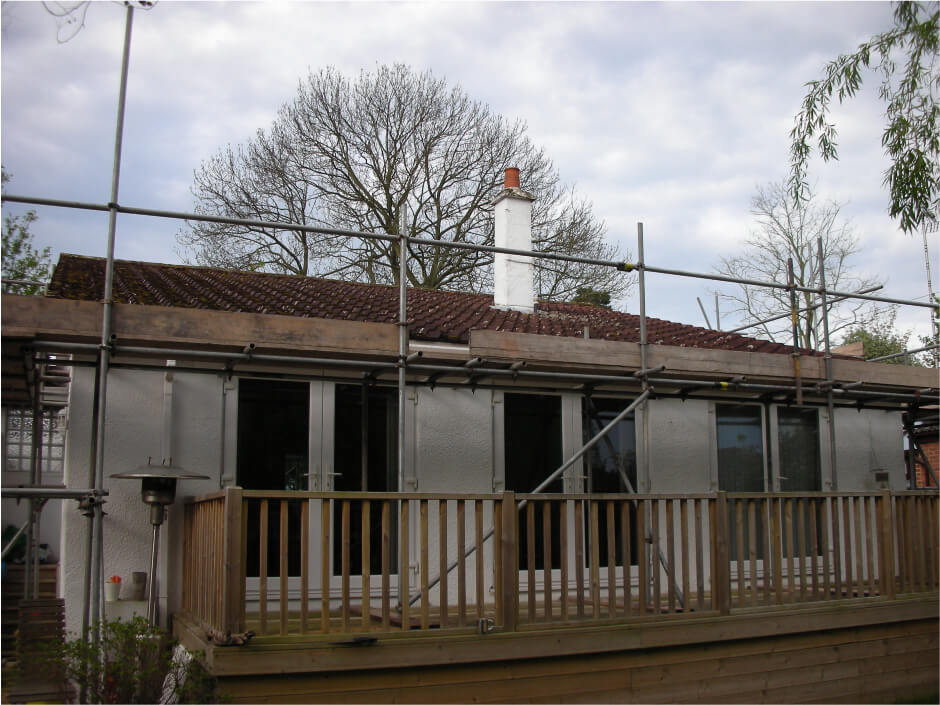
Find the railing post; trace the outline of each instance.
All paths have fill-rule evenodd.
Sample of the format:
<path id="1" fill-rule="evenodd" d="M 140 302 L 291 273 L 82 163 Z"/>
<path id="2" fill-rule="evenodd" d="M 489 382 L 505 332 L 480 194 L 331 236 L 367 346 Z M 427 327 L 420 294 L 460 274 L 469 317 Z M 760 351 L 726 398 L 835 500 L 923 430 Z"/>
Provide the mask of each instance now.
<path id="1" fill-rule="evenodd" d="M 223 537 L 224 567 L 222 590 L 222 622 L 221 632 L 238 633 L 245 631 L 242 619 L 245 596 L 245 585 L 243 577 L 243 538 L 242 534 L 243 492 L 241 487 L 226 487 L 225 494 Z"/>
<path id="2" fill-rule="evenodd" d="M 892 512 L 892 498 L 890 490 L 884 490 L 878 498 L 879 509 L 877 516 L 879 527 L 880 562 L 881 590 L 882 595 L 889 599 L 895 599 L 896 593 L 894 538 Z"/>
<path id="3" fill-rule="evenodd" d="M 731 601 L 729 531 L 727 493 L 723 491 L 718 491 L 716 500 L 712 524 L 712 548 L 715 558 L 712 582 L 713 598 L 713 606 L 722 616 L 730 613 Z"/>
<path id="4" fill-rule="evenodd" d="M 501 567 L 500 574 L 501 585 L 497 588 L 501 591 L 501 602 L 502 611 L 501 618 L 503 631 L 515 631 L 518 623 L 518 567 L 516 546 L 517 542 L 517 512 L 514 492 L 503 492 L 501 499 L 501 540 L 498 548 Z"/>

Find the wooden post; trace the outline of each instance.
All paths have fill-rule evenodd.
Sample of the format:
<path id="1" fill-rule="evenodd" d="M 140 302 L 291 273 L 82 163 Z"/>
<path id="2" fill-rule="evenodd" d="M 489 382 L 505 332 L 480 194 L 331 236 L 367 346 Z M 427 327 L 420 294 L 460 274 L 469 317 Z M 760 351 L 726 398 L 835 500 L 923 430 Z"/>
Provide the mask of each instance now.
<path id="1" fill-rule="evenodd" d="M 503 492 L 501 500 L 501 542 L 498 548 L 499 552 L 501 584 L 497 588 L 501 593 L 500 603 L 502 607 L 501 623 L 504 631 L 515 631 L 518 623 L 518 572 L 516 552 L 517 534 L 517 527 L 516 504 L 514 492 Z"/>
<path id="2" fill-rule="evenodd" d="M 714 544 L 712 548 L 715 556 L 715 573 L 713 577 L 713 591 L 715 595 L 715 606 L 721 615 L 729 615 L 731 604 L 730 565 L 730 558 L 728 534 L 729 530 L 727 492 L 719 491 L 717 496 L 713 529 Z"/>
<path id="3" fill-rule="evenodd" d="M 888 599 L 894 599 L 896 595 L 894 540 L 892 513 L 892 500 L 890 491 L 885 490 L 877 500 L 878 508 L 877 518 L 878 524 L 879 548 L 879 564 L 881 580 L 881 594 Z"/>
<path id="4" fill-rule="evenodd" d="M 243 525 L 242 518 L 243 506 L 242 487 L 227 487 L 225 492 L 224 552 L 224 574 L 222 588 L 223 622 L 220 626 L 223 632 L 241 633 L 245 630 L 242 616 L 244 612 L 245 584 L 242 578 L 244 559 L 242 549 L 243 542 L 242 529 Z"/>

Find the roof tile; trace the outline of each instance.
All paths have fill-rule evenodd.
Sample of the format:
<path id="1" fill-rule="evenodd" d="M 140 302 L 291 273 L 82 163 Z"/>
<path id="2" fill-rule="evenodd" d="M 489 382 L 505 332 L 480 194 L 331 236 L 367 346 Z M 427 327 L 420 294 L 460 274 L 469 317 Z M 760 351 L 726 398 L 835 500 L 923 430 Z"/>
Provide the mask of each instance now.
<path id="1" fill-rule="evenodd" d="M 276 274 L 234 271 L 203 267 L 117 260 L 115 264 L 113 298 L 118 303 L 209 309 L 389 323 L 396 323 L 398 314 L 398 291 L 396 287 Z M 470 331 L 479 329 L 572 337 L 587 337 L 615 341 L 639 342 L 639 316 L 585 304 L 539 301 L 533 314 L 494 309 L 492 295 L 409 288 L 407 295 L 411 338 L 416 340 L 458 343 L 468 343 Z M 648 340 L 655 344 L 788 354 L 791 346 L 647 317 Z M 62 254 L 55 269 L 46 295 L 61 299 L 101 300 L 103 294 L 105 259 Z M 805 349 L 803 354 L 819 354 Z"/>

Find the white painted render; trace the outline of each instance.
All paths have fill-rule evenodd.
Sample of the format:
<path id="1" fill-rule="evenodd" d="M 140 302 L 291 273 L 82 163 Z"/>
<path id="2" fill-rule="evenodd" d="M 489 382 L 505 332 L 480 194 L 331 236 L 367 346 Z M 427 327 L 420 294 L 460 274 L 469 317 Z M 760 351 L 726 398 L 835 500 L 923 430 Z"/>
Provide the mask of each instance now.
<path id="1" fill-rule="evenodd" d="M 509 254 L 497 253 L 494 257 L 494 306 L 498 308 L 509 309 L 530 313 L 534 311 L 535 298 L 534 291 L 532 258 Z M 521 250 L 532 250 L 531 227 L 532 198 L 506 191 L 494 205 L 494 230 L 495 246 Z"/>
<path id="2" fill-rule="evenodd" d="M 427 492 L 490 492 L 504 489 L 504 392 L 445 388 L 408 388 L 406 461 L 418 485 L 403 489 Z M 140 501 L 138 481 L 110 479 L 111 474 L 130 470 L 161 454 L 165 372 L 113 369 L 109 376 L 105 447 L 105 487 L 109 490 L 104 529 L 104 572 L 129 580 L 132 572 L 149 570 L 151 531 L 148 508 Z M 237 379 L 229 381 L 223 375 L 174 372 L 172 432 L 175 465 L 210 476 L 210 480 L 181 482 L 177 497 L 211 492 L 236 481 Z M 660 493 L 704 493 L 717 489 L 714 401 L 660 399 L 649 402 L 650 478 L 638 477 L 639 490 Z M 905 488 L 900 412 L 838 410 L 836 420 L 839 490 L 875 490 L 873 468 L 888 470 L 892 489 Z M 77 367 L 73 371 L 65 482 L 72 487 L 87 487 L 94 369 Z M 75 502 L 62 503 L 61 591 L 67 602 L 68 629 L 79 627 L 88 521 L 77 512 Z M 332 465 L 334 383 L 314 380 L 310 383 L 310 489 L 330 489 Z M 158 582 L 163 617 L 178 609 L 182 543 L 182 502 L 177 499 L 162 530 Z M 580 394 L 561 395 L 563 455 L 570 458 L 583 442 Z M 824 485 L 829 476 L 825 409 L 819 409 L 820 440 Z M 582 491 L 583 463 L 577 462 L 566 472 L 565 490 Z M 765 424 L 773 433 L 775 406 L 765 407 Z M 772 468 L 777 450 L 765 449 Z"/>

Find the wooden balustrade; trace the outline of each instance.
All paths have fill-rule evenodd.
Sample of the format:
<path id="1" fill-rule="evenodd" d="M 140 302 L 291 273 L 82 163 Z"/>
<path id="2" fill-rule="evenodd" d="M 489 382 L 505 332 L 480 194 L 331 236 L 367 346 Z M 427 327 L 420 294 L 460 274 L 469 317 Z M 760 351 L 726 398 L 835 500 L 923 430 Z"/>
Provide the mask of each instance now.
<path id="1" fill-rule="evenodd" d="M 224 558 L 225 538 L 229 528 L 226 521 L 227 495 L 223 491 L 202 497 L 198 502 L 187 503 L 184 512 L 184 537 L 182 583 L 182 608 L 206 624 L 219 629 L 225 622 L 226 600 L 231 596 L 222 594 L 227 574 Z"/>
<path id="2" fill-rule="evenodd" d="M 380 631 L 530 629 L 581 622 L 611 622 L 671 613 L 727 613 L 735 609 L 818 601 L 857 599 L 938 590 L 938 495 L 918 492 L 772 494 L 634 495 L 347 493 L 251 491 L 231 488 L 186 503 L 182 608 L 211 628 L 235 633 L 250 629 L 261 635 L 356 634 Z"/>

